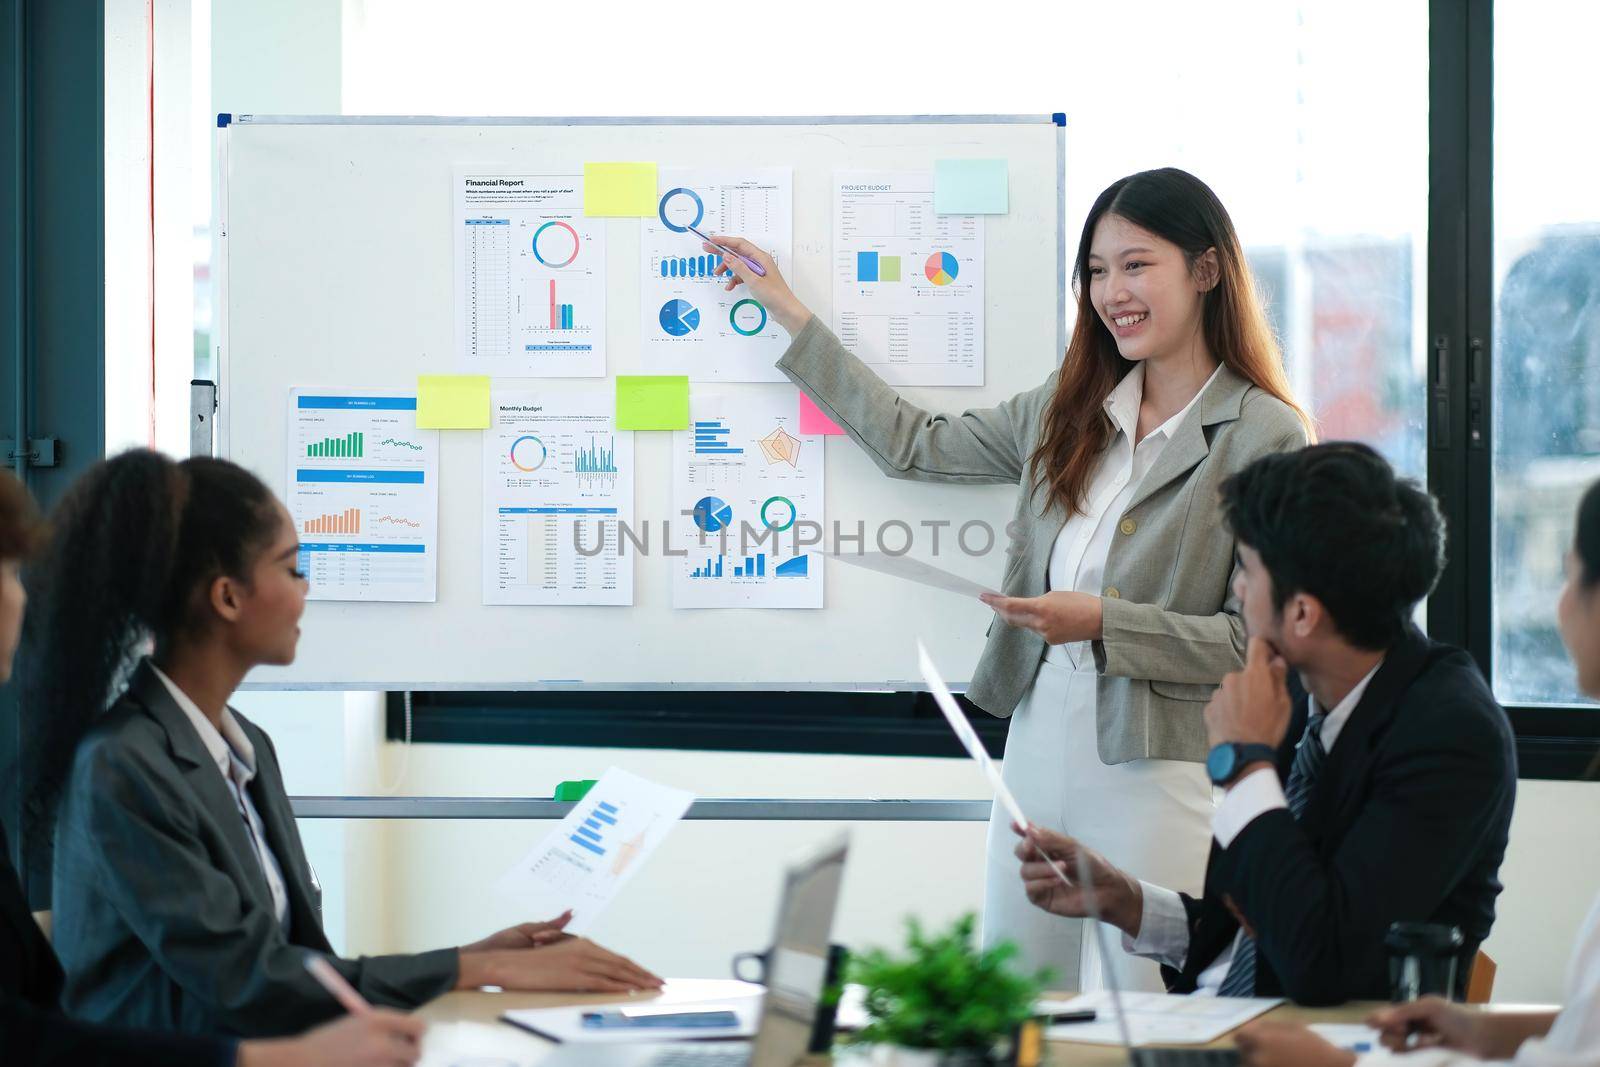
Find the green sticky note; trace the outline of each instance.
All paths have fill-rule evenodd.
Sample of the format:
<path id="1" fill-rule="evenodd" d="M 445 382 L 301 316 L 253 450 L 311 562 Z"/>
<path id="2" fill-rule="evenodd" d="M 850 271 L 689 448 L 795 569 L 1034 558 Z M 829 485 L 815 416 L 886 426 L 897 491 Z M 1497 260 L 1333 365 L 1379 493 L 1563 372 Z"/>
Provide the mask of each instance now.
<path id="1" fill-rule="evenodd" d="M 657 167 L 655 163 L 629 162 L 602 162 L 584 164 L 584 215 L 591 216 L 652 217 L 657 214 Z"/>
<path id="2" fill-rule="evenodd" d="M 942 159 L 935 162 L 935 214 L 1008 214 L 1008 165 L 1005 159 Z"/>
<path id="3" fill-rule="evenodd" d="M 417 427 L 431 429 L 481 429 L 490 426 L 490 377 L 485 375 L 418 375 Z"/>
<path id="4" fill-rule="evenodd" d="M 616 427 L 620 430 L 668 430 L 687 429 L 689 425 L 689 402 L 688 379 L 687 375 L 649 376 L 620 376 L 616 378 Z"/>

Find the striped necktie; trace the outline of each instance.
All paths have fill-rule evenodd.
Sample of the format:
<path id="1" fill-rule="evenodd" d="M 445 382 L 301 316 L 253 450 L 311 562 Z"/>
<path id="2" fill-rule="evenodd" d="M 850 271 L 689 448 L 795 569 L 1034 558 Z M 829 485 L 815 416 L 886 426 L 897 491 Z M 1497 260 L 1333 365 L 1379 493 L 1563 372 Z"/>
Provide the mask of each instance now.
<path id="1" fill-rule="evenodd" d="M 1305 734 L 1300 741 L 1285 790 L 1286 801 L 1294 819 L 1300 819 L 1315 788 L 1326 759 L 1326 751 L 1321 739 L 1321 727 L 1327 715 L 1320 713 L 1309 718 Z M 1234 958 L 1218 992 L 1218 996 L 1250 996 L 1254 994 L 1257 948 L 1254 938 L 1244 935 L 1237 939 Z"/>

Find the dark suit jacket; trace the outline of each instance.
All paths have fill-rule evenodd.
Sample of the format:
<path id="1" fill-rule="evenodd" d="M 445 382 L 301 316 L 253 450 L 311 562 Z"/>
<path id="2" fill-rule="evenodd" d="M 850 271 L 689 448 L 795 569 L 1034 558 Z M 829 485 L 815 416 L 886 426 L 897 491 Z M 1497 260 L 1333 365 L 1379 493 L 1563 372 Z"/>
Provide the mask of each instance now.
<path id="1" fill-rule="evenodd" d="M 257 772 L 248 789 L 286 883 L 289 901 L 288 930 L 277 920 L 266 882 L 231 793 L 192 724 L 147 663 L 141 663 L 124 694 L 80 746 L 58 818 L 54 874 L 55 946 L 67 975 L 63 1003 L 74 1017 L 191 1032 L 263 1036 L 295 1033 L 340 1014 L 340 1007 L 303 969 L 306 950 L 332 954 L 317 914 L 310 874 L 270 738 L 237 712 L 232 713 L 254 746 Z M 453 988 L 459 970 L 455 948 L 420 954 L 331 961 L 369 1001 L 409 1008 Z"/>
<path id="2" fill-rule="evenodd" d="M 71 1021 L 58 1013 L 63 975 L 50 946 L 32 918 L 21 887 L 9 862 L 6 835 L 0 826 L 0 1054 L 6 1067 L 233 1067 L 237 1051 L 232 1041 L 183 1035 L 140 1033 Z"/>
<path id="3" fill-rule="evenodd" d="M 1390 984 L 1383 938 L 1391 922 L 1419 920 L 1459 926 L 1465 941 L 1457 973 L 1458 994 L 1464 992 L 1468 966 L 1492 925 L 1516 784 L 1515 746 L 1509 723 L 1471 657 L 1409 628 L 1382 664 L 1339 734 L 1301 821 L 1282 808 L 1262 815 L 1247 826 L 1225 851 L 1213 841 L 1203 900 L 1185 897 L 1191 944 L 1183 970 L 1163 969 L 1173 992 L 1193 992 L 1199 975 L 1234 941 L 1239 925 L 1223 901 L 1229 898 L 1258 934 L 1256 995 L 1282 995 L 1307 1004 L 1389 999 Z M 1279 757 L 1279 773 L 1286 779 L 1308 712 L 1303 694 Z"/>

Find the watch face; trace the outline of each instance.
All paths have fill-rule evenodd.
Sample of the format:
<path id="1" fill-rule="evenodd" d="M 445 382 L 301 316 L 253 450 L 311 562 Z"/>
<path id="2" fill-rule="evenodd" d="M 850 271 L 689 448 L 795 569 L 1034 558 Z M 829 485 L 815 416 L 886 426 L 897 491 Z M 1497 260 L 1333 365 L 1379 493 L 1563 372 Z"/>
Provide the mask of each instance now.
<path id="1" fill-rule="evenodd" d="M 1220 783 L 1227 781 L 1232 775 L 1236 760 L 1236 753 L 1232 744 L 1221 744 L 1212 749 L 1208 756 L 1206 765 L 1209 776 L 1213 782 Z"/>

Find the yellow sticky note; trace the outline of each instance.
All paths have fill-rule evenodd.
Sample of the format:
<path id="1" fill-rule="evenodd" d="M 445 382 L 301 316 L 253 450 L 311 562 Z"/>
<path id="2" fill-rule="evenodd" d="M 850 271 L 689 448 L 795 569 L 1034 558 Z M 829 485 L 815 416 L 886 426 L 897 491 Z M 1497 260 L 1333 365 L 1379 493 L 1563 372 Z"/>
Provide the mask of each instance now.
<path id="1" fill-rule="evenodd" d="M 481 429 L 490 426 L 490 377 L 485 375 L 418 375 L 417 427 L 431 429 Z"/>
<path id="2" fill-rule="evenodd" d="M 668 430 L 687 429 L 689 425 L 688 376 L 620 376 L 616 377 L 616 427 L 620 430 Z"/>
<path id="3" fill-rule="evenodd" d="M 584 164 L 584 215 L 589 216 L 652 217 L 657 214 L 657 165 L 653 163 L 631 162 L 602 162 Z"/>

